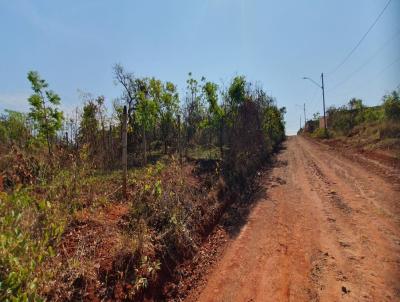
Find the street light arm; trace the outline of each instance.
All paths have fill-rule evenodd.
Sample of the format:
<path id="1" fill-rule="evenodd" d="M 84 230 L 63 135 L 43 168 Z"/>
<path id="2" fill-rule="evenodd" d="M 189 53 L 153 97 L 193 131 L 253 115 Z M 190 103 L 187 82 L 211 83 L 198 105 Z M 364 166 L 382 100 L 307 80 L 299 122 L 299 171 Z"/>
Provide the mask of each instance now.
<path id="1" fill-rule="evenodd" d="M 321 89 L 322 89 L 322 85 L 321 87 L 317 82 L 312 79 L 308 77 L 304 77 L 301 79 L 306 79 L 310 81 L 316 85 Z"/>
<path id="2" fill-rule="evenodd" d="M 324 84 L 324 80 L 323 73 L 321 73 L 321 85 L 320 85 L 315 81 L 312 79 L 308 77 L 303 77 L 303 79 L 306 79 L 310 81 L 317 86 L 322 90 L 323 110 L 324 114 L 324 123 L 325 133 L 327 136 L 327 124 L 325 108 L 325 97 Z"/>

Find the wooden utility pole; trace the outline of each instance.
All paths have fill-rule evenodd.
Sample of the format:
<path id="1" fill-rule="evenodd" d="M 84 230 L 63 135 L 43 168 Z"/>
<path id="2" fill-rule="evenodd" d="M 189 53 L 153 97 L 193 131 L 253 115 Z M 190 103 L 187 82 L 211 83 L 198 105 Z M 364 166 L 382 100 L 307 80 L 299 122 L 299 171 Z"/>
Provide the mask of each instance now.
<path id="1" fill-rule="evenodd" d="M 144 156 L 144 165 L 148 164 L 147 163 L 147 152 L 146 137 L 146 129 L 144 125 L 143 127 L 143 140 Z"/>
<path id="2" fill-rule="evenodd" d="M 305 102 L 304 104 L 304 130 L 306 126 L 306 115 Z"/>
<path id="3" fill-rule="evenodd" d="M 113 156 L 114 152 L 113 148 L 112 127 L 111 122 L 109 126 L 108 143 L 108 156 L 109 154 L 108 160 L 109 167 L 110 169 L 114 158 Z"/>
<path id="4" fill-rule="evenodd" d="M 181 143 L 181 122 L 180 117 L 181 119 L 180 115 L 177 116 L 178 120 L 178 148 L 179 158 L 180 164 L 182 164 L 182 160 Z"/>
<path id="5" fill-rule="evenodd" d="M 122 127 L 122 157 L 123 177 L 123 195 L 126 200 L 127 198 L 127 108 L 125 105 L 123 110 Z"/>
<path id="6" fill-rule="evenodd" d="M 323 73 L 321 73 L 321 77 L 322 87 L 321 85 L 322 90 L 323 102 L 324 120 L 324 124 L 325 134 L 327 133 L 327 124 L 325 108 L 325 100 L 324 83 L 324 77 Z"/>
<path id="7" fill-rule="evenodd" d="M 220 152 L 221 161 L 223 161 L 224 156 L 223 149 L 223 134 L 224 122 L 224 118 L 222 117 L 221 116 L 219 136 Z"/>
<path id="8" fill-rule="evenodd" d="M 327 122 L 326 117 L 325 102 L 325 98 L 324 81 L 324 76 L 322 72 L 321 75 L 321 87 L 317 82 L 312 79 L 308 77 L 303 77 L 303 79 L 306 79 L 312 82 L 316 85 L 322 90 L 323 106 L 323 110 L 324 124 L 325 134 L 327 134 Z"/>

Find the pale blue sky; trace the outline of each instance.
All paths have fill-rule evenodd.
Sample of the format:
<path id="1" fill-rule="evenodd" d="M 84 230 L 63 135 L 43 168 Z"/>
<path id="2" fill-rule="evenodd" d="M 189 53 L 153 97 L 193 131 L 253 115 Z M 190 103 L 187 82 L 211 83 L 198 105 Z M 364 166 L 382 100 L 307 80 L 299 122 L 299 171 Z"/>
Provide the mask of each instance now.
<path id="1" fill-rule="evenodd" d="M 203 76 L 220 84 L 227 84 L 234 75 L 242 74 L 252 81 L 258 81 L 272 96 L 276 97 L 279 105 L 287 107 L 287 133 L 294 133 L 298 128 L 302 104 L 306 102 L 308 116 L 317 111 L 322 112 L 320 91 L 311 83 L 300 79 L 303 75 L 319 80 L 321 71 L 326 73 L 326 105 L 342 105 L 353 96 L 362 98 L 366 104 L 378 104 L 384 94 L 396 88 L 400 83 L 400 0 L 393 0 L 379 21 L 350 59 L 335 74 L 329 74 L 356 44 L 385 5 L 388 0 L 288 0 L 284 1 L 248 0 L 221 0 L 73 1 L 40 1 L 0 0 L 0 109 L 29 110 L 26 99 L 31 92 L 26 76 L 28 70 L 37 70 L 61 97 L 65 109 L 70 110 L 80 103 L 78 89 L 105 96 L 109 102 L 120 95 L 120 88 L 113 84 L 112 65 L 119 62 L 138 76 L 152 76 L 177 83 L 182 96 L 188 71 L 199 77 Z"/>

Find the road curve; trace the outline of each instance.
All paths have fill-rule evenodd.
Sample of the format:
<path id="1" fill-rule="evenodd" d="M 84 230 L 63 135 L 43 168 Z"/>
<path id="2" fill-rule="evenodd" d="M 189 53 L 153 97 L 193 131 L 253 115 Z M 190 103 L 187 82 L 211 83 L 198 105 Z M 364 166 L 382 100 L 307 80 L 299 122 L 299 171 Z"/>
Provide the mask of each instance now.
<path id="1" fill-rule="evenodd" d="M 286 149 L 279 154 L 277 165 L 265 180 L 266 193 L 263 199 L 255 206 L 240 233 L 229 245 L 207 279 L 205 287 L 196 297 L 189 297 L 188 301 L 314 301 L 400 301 L 400 193 L 395 185 L 374 174 L 366 168 L 343 157 L 324 146 L 299 137 L 291 137 L 285 144 Z"/>

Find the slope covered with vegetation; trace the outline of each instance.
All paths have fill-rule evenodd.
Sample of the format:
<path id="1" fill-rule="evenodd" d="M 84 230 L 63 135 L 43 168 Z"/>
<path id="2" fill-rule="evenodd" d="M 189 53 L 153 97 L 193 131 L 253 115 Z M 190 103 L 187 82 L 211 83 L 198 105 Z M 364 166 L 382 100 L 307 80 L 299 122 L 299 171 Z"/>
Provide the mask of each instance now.
<path id="1" fill-rule="evenodd" d="M 361 99 L 352 98 L 347 105 L 339 107 L 331 107 L 327 110 L 328 122 L 328 133 L 326 134 L 324 129 L 318 128 L 319 121 L 317 115 L 315 120 L 307 122 L 308 128 L 303 132 L 317 138 L 329 138 L 329 143 L 339 145 L 343 145 L 352 148 L 360 149 L 364 151 L 378 151 L 394 157 L 400 158 L 400 99 L 398 90 L 393 92 L 383 97 L 381 106 L 368 107 L 363 104 Z"/>
<path id="2" fill-rule="evenodd" d="M 35 71 L 27 73 L 33 92 L 28 101 L 31 107 L 29 113 L 5 111 L 0 120 L 0 301 L 48 300 L 65 301 L 105 299 L 120 300 L 139 300 L 145 297 L 162 297 L 160 289 L 172 274 L 175 266 L 194 255 L 204 239 L 232 201 L 247 193 L 257 172 L 268 160 L 284 139 L 284 108 L 277 108 L 276 102 L 259 87 L 248 82 L 241 76 L 235 77 L 226 90 L 203 78 L 199 82 L 189 74 L 185 97 L 179 97 L 176 85 L 153 78 L 136 77 L 117 64 L 114 68 L 114 80 L 122 89 L 121 97 L 109 109 L 105 105 L 105 97 L 82 93 L 83 106 L 69 115 L 59 109 L 61 99 Z M 121 164 L 123 121 L 123 106 L 127 107 L 128 169 L 127 197 L 122 193 Z"/>

